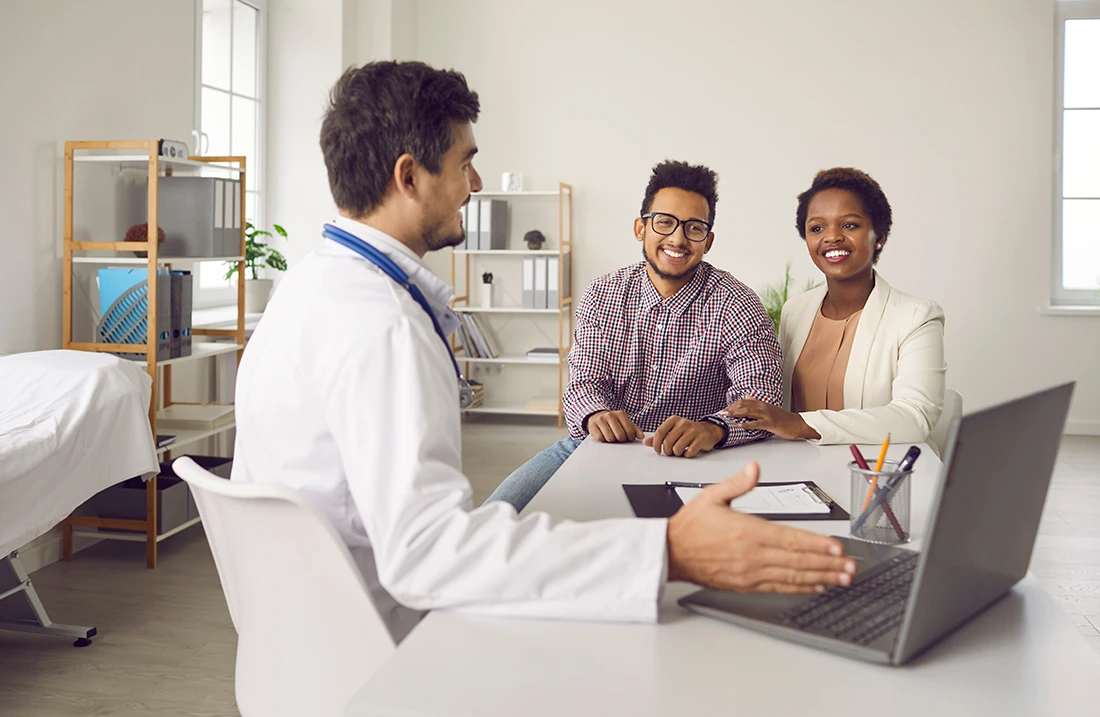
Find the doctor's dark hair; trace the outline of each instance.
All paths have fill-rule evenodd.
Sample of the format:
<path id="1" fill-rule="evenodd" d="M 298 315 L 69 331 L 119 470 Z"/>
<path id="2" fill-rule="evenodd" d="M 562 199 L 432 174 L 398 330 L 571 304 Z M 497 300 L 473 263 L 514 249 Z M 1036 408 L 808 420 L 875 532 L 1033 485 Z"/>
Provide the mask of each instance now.
<path id="1" fill-rule="evenodd" d="M 470 90 L 463 75 L 453 70 L 438 70 L 420 62 L 383 61 L 349 68 L 333 87 L 322 124 L 320 141 L 332 194 L 337 206 L 359 217 L 369 213 L 381 203 L 390 184 L 397 159 L 406 152 L 433 174 L 441 172 L 443 156 L 454 143 L 452 122 L 476 122 L 479 112 L 478 94 Z"/>
<path id="2" fill-rule="evenodd" d="M 654 166 L 646 189 L 641 211 L 642 215 L 650 211 L 656 194 L 662 189 L 672 187 L 699 194 L 706 199 L 709 211 L 708 223 L 713 226 L 718 196 L 717 191 L 718 176 L 714 171 L 703 165 L 691 165 L 683 161 L 666 160 Z"/>
<path id="3" fill-rule="evenodd" d="M 810 188 L 798 195 L 798 204 L 796 214 L 796 227 L 802 239 L 806 239 L 806 223 L 809 204 L 818 193 L 827 189 L 842 189 L 852 193 L 859 197 L 864 211 L 870 219 L 878 240 L 886 240 L 892 227 L 892 212 L 891 207 L 879 183 L 863 171 L 853 168 L 837 167 L 819 171 L 815 177 Z M 876 264 L 883 249 L 875 249 L 872 262 Z"/>

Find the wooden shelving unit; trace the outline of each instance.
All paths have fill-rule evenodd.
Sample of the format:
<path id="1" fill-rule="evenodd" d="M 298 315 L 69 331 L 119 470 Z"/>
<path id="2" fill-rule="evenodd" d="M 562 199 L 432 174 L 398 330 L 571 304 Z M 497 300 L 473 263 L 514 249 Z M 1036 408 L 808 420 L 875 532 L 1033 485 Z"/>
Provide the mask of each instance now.
<path id="1" fill-rule="evenodd" d="M 459 361 L 465 363 L 464 374 L 468 376 L 471 364 L 505 364 L 540 365 L 556 367 L 558 374 L 558 405 L 556 410 L 529 409 L 524 402 L 490 401 L 476 408 L 466 409 L 466 413 L 516 415 L 556 416 L 559 429 L 564 423 L 563 409 L 560 401 L 564 387 L 565 358 L 571 345 L 573 322 L 572 276 L 573 234 L 573 187 L 566 183 L 559 183 L 557 191 L 495 192 L 482 192 L 472 195 L 472 200 L 486 198 L 508 200 L 529 197 L 556 197 L 558 201 L 558 245 L 556 249 L 525 250 L 508 249 L 498 250 L 469 250 L 453 249 L 451 259 L 451 284 L 455 285 L 461 260 L 464 279 L 465 294 L 456 296 L 451 304 L 457 313 L 558 315 L 558 343 L 559 355 L 556 361 L 530 359 L 525 356 L 504 356 L 489 359 L 467 357 L 452 338 L 452 347 Z M 559 302 L 557 308 L 494 307 L 486 308 L 471 305 L 470 258 L 479 256 L 516 257 L 556 256 L 559 260 L 558 283 Z"/>
<path id="2" fill-rule="evenodd" d="M 244 281 L 238 281 L 236 327 L 223 329 L 193 328 L 192 356 L 156 361 L 158 267 L 171 267 L 173 263 L 193 263 L 201 261 L 238 261 L 238 276 L 244 276 L 245 235 L 244 212 L 246 193 L 246 157 L 240 156 L 193 157 L 187 159 L 174 159 L 158 156 L 158 140 L 126 140 L 122 141 L 66 141 L 64 156 L 64 200 L 63 349 L 144 354 L 146 368 L 153 381 L 149 412 L 150 428 L 155 440 L 158 408 L 172 405 L 172 367 L 183 362 L 199 360 L 236 351 L 238 363 L 245 344 Z M 147 221 L 150 227 L 158 227 L 158 178 L 179 173 L 198 173 L 207 168 L 217 168 L 221 173 L 234 175 L 240 178 L 241 234 L 239 255 L 234 257 L 160 257 L 156 240 L 142 243 L 111 241 L 74 242 L 74 167 L 82 163 L 107 163 L 126 169 L 145 169 L 148 178 Z M 148 268 L 147 317 L 148 334 L 145 344 L 109 344 L 73 341 L 73 276 L 74 264 L 143 265 Z M 158 542 L 198 522 L 194 519 L 161 534 L 156 533 L 157 480 L 156 475 L 146 482 L 146 514 L 144 520 L 128 520 L 70 515 L 63 523 L 63 560 L 73 560 L 73 532 L 90 534 L 98 538 L 146 542 L 146 567 L 156 568 Z M 185 446 L 232 429 L 231 423 L 211 430 L 177 431 L 175 442 L 157 451 L 159 458 Z M 146 251 L 146 258 L 134 258 L 130 252 Z M 101 532 L 99 528 L 128 532 Z"/>

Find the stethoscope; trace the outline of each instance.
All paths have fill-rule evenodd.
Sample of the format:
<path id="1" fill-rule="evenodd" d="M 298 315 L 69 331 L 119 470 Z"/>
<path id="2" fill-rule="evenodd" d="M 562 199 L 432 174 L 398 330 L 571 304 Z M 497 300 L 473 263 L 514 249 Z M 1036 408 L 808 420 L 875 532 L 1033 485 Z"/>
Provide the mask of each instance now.
<path id="1" fill-rule="evenodd" d="M 443 342 L 450 357 L 457 377 L 460 409 L 470 408 L 474 400 L 474 393 L 468 381 L 463 377 L 442 329 L 422 292 L 392 260 L 379 250 L 350 233 L 331 224 L 325 224 L 322 235 L 355 252 L 375 265 L 393 280 L 407 290 L 412 297 L 428 315 L 435 331 Z"/>

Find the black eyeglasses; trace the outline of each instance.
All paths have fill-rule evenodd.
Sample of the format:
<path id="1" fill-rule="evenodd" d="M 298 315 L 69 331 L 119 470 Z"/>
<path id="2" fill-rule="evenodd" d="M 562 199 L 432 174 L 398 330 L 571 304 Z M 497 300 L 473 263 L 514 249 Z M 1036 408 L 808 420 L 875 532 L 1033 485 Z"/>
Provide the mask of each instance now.
<path id="1" fill-rule="evenodd" d="M 693 219 L 687 220 L 682 220 L 670 214 L 658 212 L 651 212 L 640 215 L 643 220 L 649 219 L 654 231 L 661 235 L 668 236 L 673 235 L 682 223 L 684 228 L 683 233 L 688 240 L 695 242 L 701 242 L 705 241 L 710 232 L 711 226 L 705 222 Z"/>

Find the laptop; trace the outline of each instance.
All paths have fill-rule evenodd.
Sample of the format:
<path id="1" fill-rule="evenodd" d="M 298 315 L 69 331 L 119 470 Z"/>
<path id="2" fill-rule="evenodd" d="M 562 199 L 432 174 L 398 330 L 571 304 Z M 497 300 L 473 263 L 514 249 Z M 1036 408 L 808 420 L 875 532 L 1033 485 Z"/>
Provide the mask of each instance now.
<path id="1" fill-rule="evenodd" d="M 933 502 L 923 553 L 838 536 L 859 567 L 852 586 L 831 588 L 817 596 L 791 596 L 702 590 L 679 600 L 686 609 L 775 636 L 854 658 L 899 666 L 925 651 L 1006 594 L 1027 572 L 1075 383 L 1069 383 L 958 418 L 950 427 L 940 486 Z"/>

